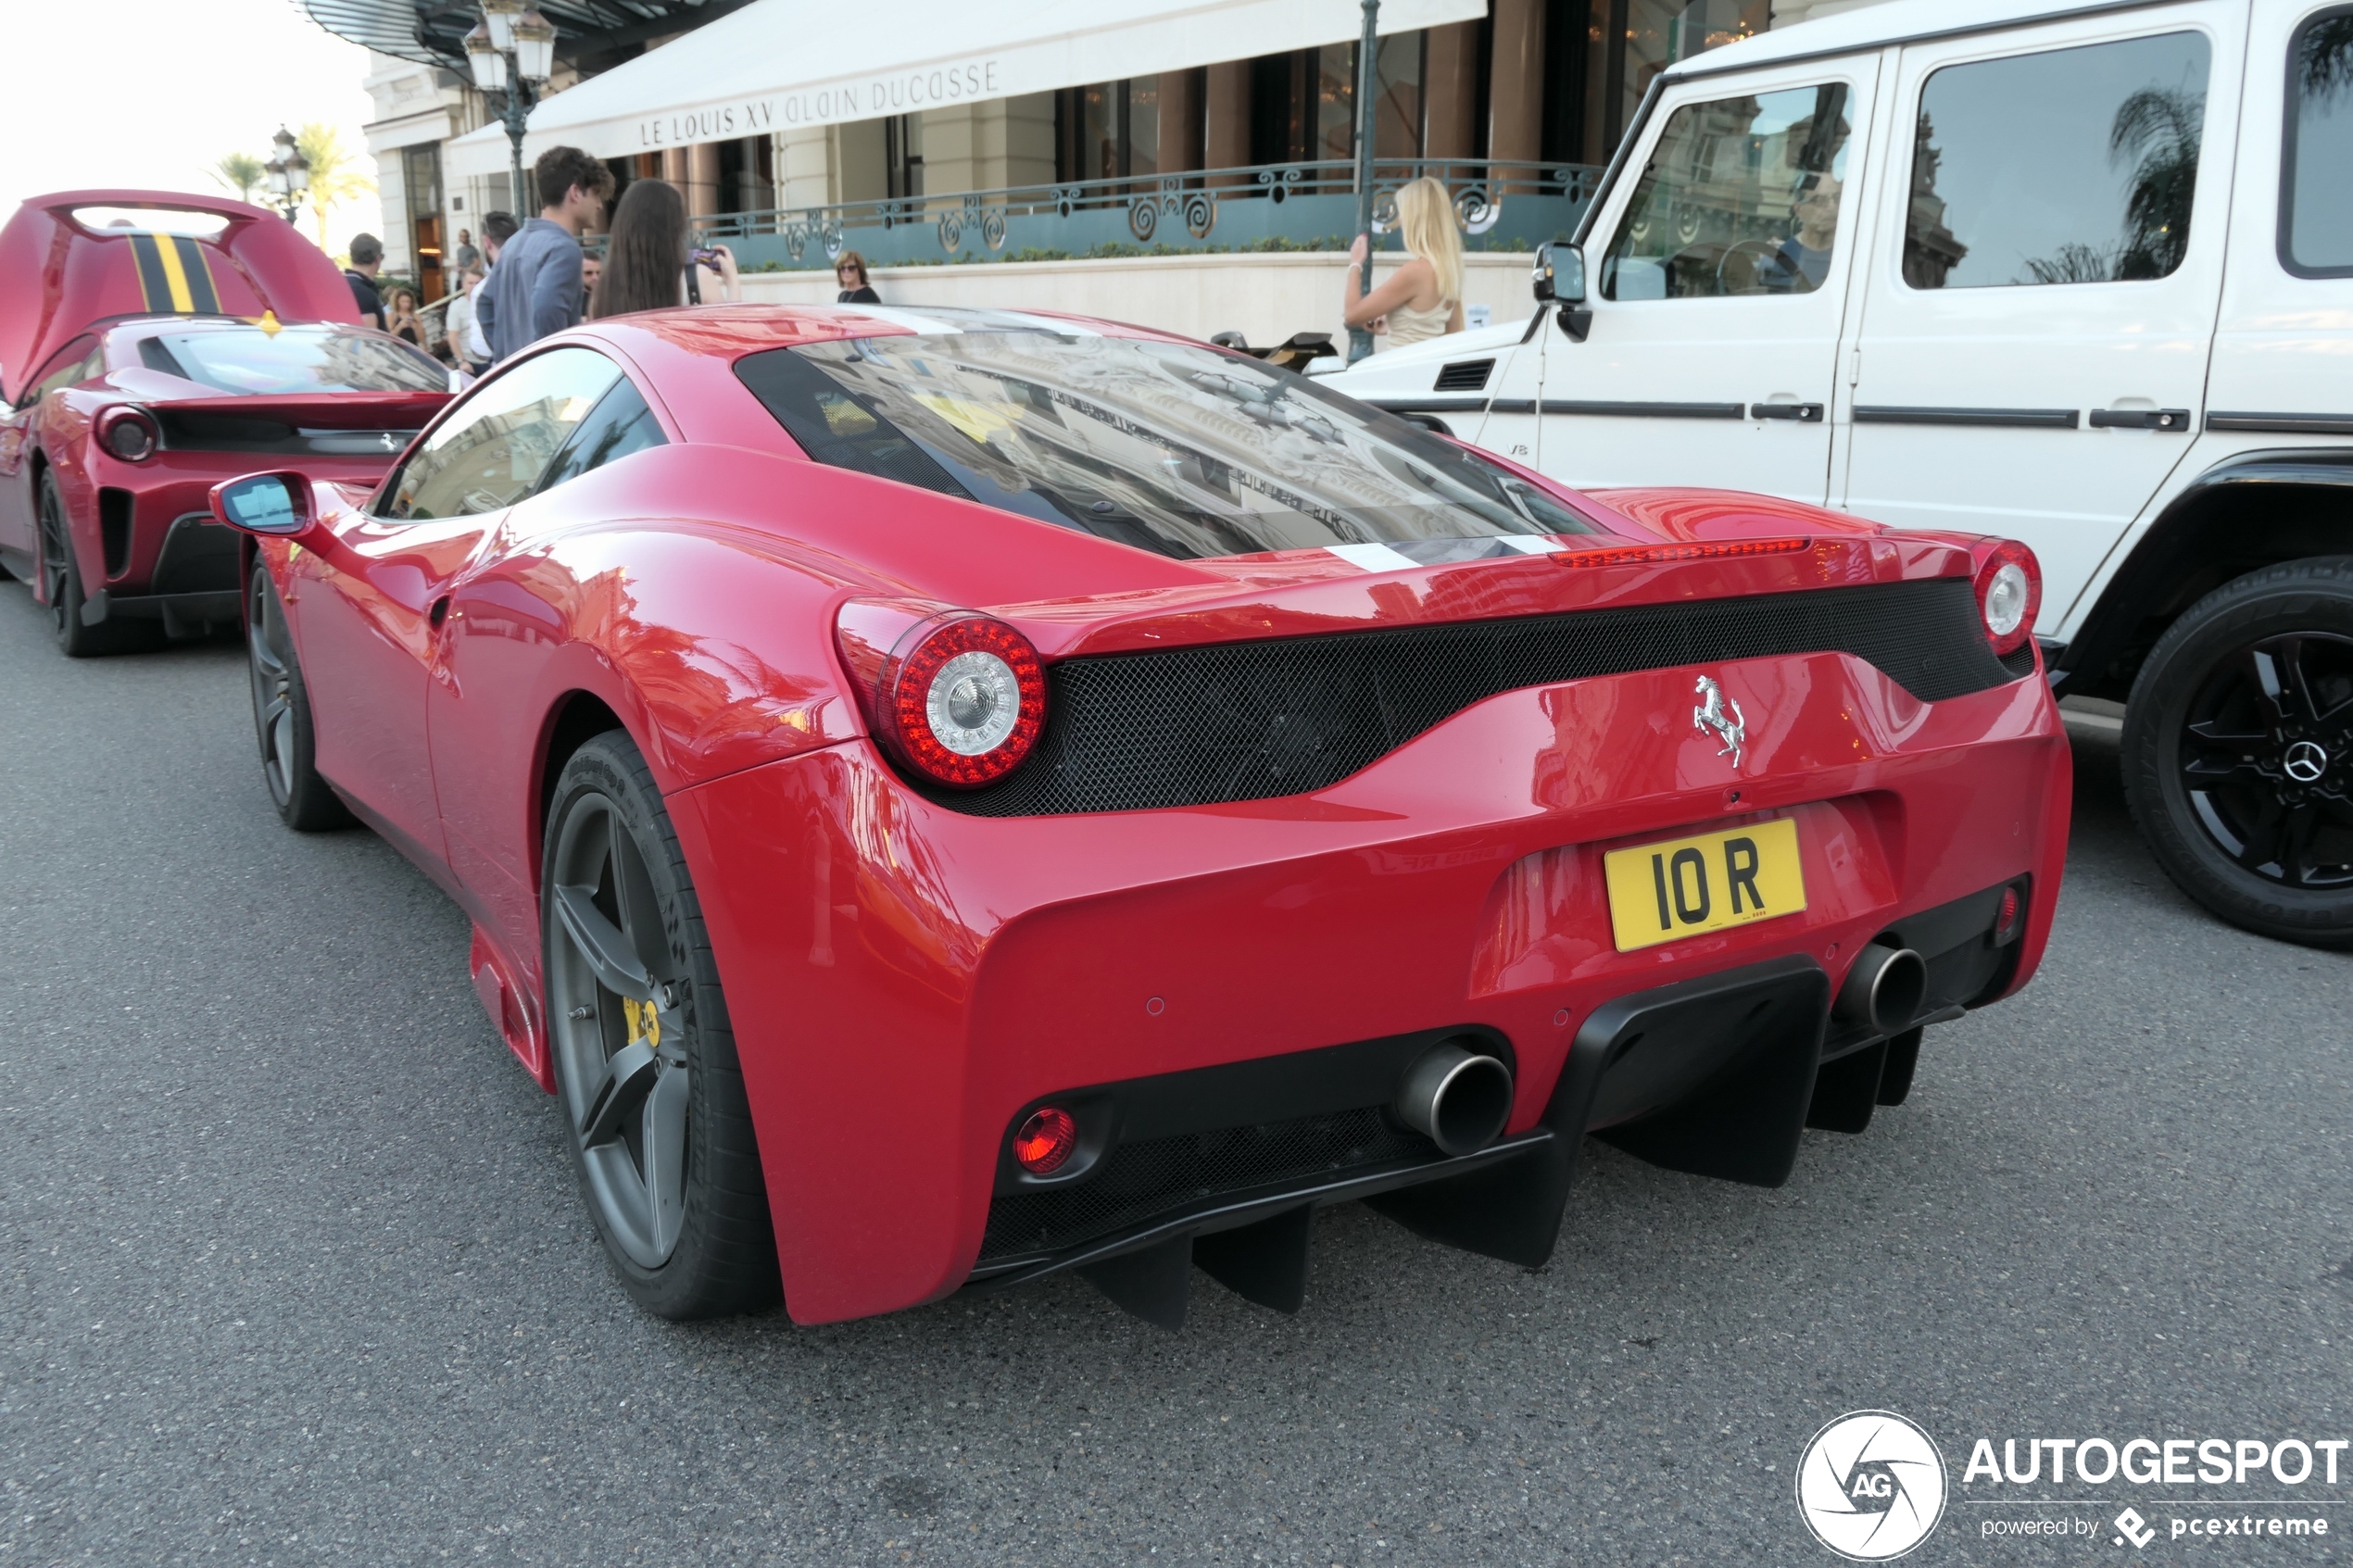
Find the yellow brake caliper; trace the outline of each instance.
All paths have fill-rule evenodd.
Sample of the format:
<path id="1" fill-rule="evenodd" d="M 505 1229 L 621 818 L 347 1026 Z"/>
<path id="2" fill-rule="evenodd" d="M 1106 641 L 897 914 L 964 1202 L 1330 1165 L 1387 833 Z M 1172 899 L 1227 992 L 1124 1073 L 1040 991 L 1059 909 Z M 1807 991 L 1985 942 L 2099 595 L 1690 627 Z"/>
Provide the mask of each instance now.
<path id="1" fill-rule="evenodd" d="M 660 1047 L 661 1032 L 657 1010 L 651 1002 L 624 997 L 622 1001 L 631 1043 L 643 1042 L 650 1051 Z"/>

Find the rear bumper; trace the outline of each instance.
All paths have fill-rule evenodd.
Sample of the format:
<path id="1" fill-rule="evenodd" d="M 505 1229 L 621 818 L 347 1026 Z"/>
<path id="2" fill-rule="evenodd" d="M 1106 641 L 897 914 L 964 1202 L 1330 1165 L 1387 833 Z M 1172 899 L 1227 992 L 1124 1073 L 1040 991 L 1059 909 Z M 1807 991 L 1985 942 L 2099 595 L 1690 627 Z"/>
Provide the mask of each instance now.
<path id="1" fill-rule="evenodd" d="M 1506 1193 L 1540 1216 L 1507 1236 L 1446 1236 L 1505 1257 L 1528 1253 L 1595 1107 L 1561 1110 L 1597 1015 L 1662 988 L 1778 963 L 1772 982 L 1823 999 L 1773 1004 L 1806 1025 L 1795 1116 L 1777 1117 L 1793 1150 L 1823 1053 L 1826 999 L 1863 946 L 1910 918 L 2032 878 L 2025 933 L 1968 1001 L 2016 989 L 2038 963 L 2064 857 L 2069 768 L 2064 733 L 2039 680 L 1927 706 L 1857 660 L 1820 654 L 1709 667 L 1750 716 L 1750 755 L 1737 771 L 1691 723 L 1691 671 L 1658 671 L 1509 693 L 1478 705 L 1331 788 L 1308 796 L 1226 806 L 1048 818 L 979 819 L 938 809 L 908 789 L 859 741 L 681 790 L 671 803 L 710 924 L 761 1137 L 789 1308 L 799 1322 L 833 1321 L 910 1306 L 963 1286 L 1155 1254 L 1189 1234 L 1271 1226 L 1305 1203 L 1364 1196 L 1431 1235 L 1448 1228 L 1415 1194 L 1483 1192 L 1474 1210 L 1495 1210 Z M 1262 1192 L 1233 1185 L 1046 1250 L 1006 1250 L 991 1234 L 1012 1118 L 1042 1097 L 1413 1035 L 1470 1030 L 1505 1043 L 1516 1073 L 1509 1149 L 1446 1169 L 1429 1154 L 1287 1174 Z M 1629 952 L 1615 950 L 1599 862 L 1609 848 L 1766 817 L 1795 819 L 1809 901 L 1802 913 Z M 1905 1046 L 1848 1032 L 1828 1048 L 1893 1074 Z M 1229 1127 L 1276 1121 L 1266 1105 L 1235 1104 Z"/>

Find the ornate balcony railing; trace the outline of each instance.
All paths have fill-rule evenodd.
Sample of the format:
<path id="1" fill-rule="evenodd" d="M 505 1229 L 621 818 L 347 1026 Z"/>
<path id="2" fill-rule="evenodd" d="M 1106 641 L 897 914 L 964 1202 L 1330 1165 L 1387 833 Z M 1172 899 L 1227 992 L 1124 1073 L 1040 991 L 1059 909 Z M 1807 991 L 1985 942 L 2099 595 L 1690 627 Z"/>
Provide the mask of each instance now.
<path id="1" fill-rule="evenodd" d="M 1202 170 L 1139 179 L 1101 180 L 720 215 L 702 220 L 702 234 L 729 245 L 745 269 L 825 270 L 843 249 L 856 249 L 874 266 L 1215 251 L 1345 248 L 1357 221 L 1353 164 L 1330 160 Z M 1375 167 L 1375 228 L 1384 233 L 1396 226 L 1396 189 L 1426 174 L 1447 184 L 1470 249 L 1517 251 L 1571 232 L 1603 172 L 1592 166 L 1506 161 L 1381 160 Z"/>

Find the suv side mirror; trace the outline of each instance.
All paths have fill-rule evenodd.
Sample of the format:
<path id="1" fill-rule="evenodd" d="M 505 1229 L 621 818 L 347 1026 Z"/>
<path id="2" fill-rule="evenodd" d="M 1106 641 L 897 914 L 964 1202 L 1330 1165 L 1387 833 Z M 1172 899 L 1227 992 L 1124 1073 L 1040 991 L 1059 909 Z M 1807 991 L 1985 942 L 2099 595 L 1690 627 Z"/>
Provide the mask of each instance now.
<path id="1" fill-rule="evenodd" d="M 286 537 L 299 534 L 309 529 L 316 517 L 309 483 L 304 475 L 293 472 L 264 472 L 243 476 L 214 485 L 209 494 L 210 511 L 219 521 L 238 531 L 260 536 Z"/>
<path id="2" fill-rule="evenodd" d="M 1570 340 L 1583 343 L 1590 330 L 1592 313 L 1584 304 L 1586 297 L 1585 260 L 1580 246 L 1564 241 L 1540 245 L 1535 254 L 1532 286 L 1540 319 L 1545 306 L 1556 304 L 1558 324 Z"/>

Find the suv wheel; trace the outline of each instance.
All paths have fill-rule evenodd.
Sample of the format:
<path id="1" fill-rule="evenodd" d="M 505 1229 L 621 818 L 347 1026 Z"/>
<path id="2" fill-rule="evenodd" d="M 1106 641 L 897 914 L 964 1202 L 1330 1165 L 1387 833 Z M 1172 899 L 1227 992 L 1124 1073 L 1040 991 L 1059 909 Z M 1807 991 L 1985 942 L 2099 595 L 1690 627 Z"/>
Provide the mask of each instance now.
<path id="1" fill-rule="evenodd" d="M 2353 556 L 2290 561 L 2248 574 L 2208 595 L 2179 618 L 2153 649 L 2132 690 L 2122 738 L 2126 791 L 2136 823 L 2162 867 L 2185 892 L 2226 921 L 2266 935 L 2320 946 L 2353 946 Z"/>

